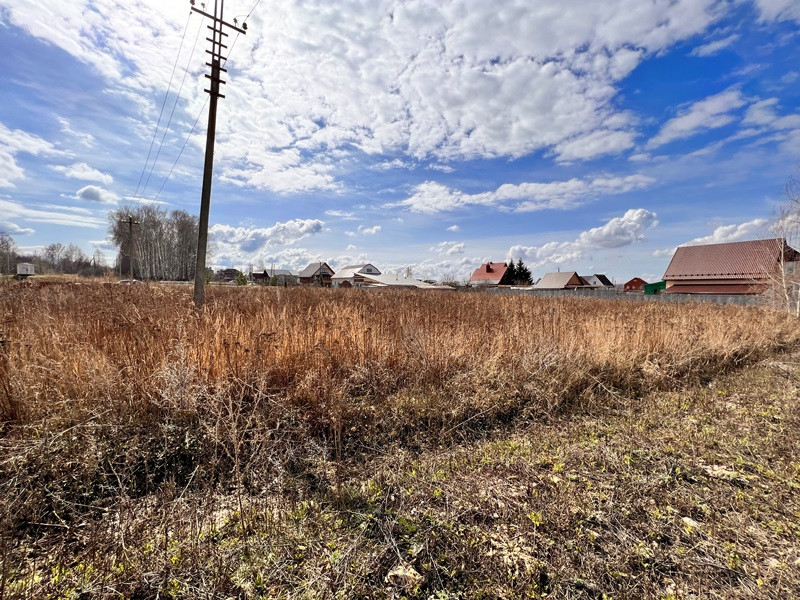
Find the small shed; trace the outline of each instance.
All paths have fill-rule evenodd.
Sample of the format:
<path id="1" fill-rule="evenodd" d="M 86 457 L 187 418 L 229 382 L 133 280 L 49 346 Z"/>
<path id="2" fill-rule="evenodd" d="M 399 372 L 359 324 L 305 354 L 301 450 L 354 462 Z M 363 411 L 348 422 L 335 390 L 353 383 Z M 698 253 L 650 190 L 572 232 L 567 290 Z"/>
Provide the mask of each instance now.
<path id="1" fill-rule="evenodd" d="M 657 282 L 646 284 L 644 287 L 644 294 L 649 295 L 654 295 L 666 289 L 666 280 L 662 280 Z"/>
<path id="2" fill-rule="evenodd" d="M 34 264 L 30 263 L 17 263 L 16 270 L 16 279 L 24 279 L 35 274 Z"/>
<path id="3" fill-rule="evenodd" d="M 638 277 L 634 277 L 624 284 L 623 289 L 624 293 L 643 293 L 648 282 Z"/>

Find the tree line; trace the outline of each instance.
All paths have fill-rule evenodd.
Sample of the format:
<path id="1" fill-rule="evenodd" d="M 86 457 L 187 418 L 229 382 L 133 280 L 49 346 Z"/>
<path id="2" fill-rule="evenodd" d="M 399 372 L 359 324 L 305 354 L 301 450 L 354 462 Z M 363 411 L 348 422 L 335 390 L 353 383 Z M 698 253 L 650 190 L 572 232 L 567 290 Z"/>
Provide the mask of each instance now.
<path id="1" fill-rule="evenodd" d="M 196 262 L 196 248 L 198 236 L 198 218 L 181 209 L 168 212 L 156 206 L 145 205 L 143 206 L 123 208 L 109 213 L 109 238 L 119 249 L 115 265 L 125 277 L 130 273 L 132 262 L 134 279 L 173 280 L 190 280 L 194 278 Z"/>
<path id="2" fill-rule="evenodd" d="M 30 254 L 26 253 L 21 253 L 14 239 L 6 233 L 0 231 L 0 273 L 7 275 L 15 275 L 17 263 L 32 263 L 37 274 L 76 274 L 86 276 L 96 276 L 103 275 L 107 268 L 102 254 L 98 251 L 90 258 L 81 248 L 74 244 L 50 243 L 39 252 Z"/>

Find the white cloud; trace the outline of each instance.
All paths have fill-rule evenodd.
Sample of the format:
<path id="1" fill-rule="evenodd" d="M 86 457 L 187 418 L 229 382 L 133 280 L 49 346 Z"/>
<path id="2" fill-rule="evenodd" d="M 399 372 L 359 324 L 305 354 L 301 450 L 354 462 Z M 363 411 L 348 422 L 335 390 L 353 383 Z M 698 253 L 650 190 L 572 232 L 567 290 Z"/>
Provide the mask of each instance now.
<path id="1" fill-rule="evenodd" d="M 744 223 L 720 226 L 716 228 L 710 235 L 696 238 L 686 243 L 685 245 L 697 245 L 733 242 L 756 238 L 764 235 L 767 231 L 769 223 L 764 219 L 759 218 Z"/>
<path id="2" fill-rule="evenodd" d="M 339 210 L 326 210 L 325 213 L 326 216 L 337 218 L 340 218 L 344 220 L 355 220 L 356 218 L 352 212 L 348 212 Z"/>
<path id="3" fill-rule="evenodd" d="M 60 117 L 57 118 L 62 130 L 65 133 L 76 139 L 80 144 L 88 148 L 93 146 L 95 142 L 95 138 L 90 134 L 77 131 L 72 128 L 71 124 L 67 119 Z"/>
<path id="4" fill-rule="evenodd" d="M 731 113 L 745 104 L 740 90 L 728 90 L 693 103 L 678 116 L 667 121 L 662 127 L 658 134 L 647 143 L 648 148 L 655 148 L 675 140 L 687 138 L 703 130 L 722 127 L 732 122 L 735 118 Z"/>
<path id="5" fill-rule="evenodd" d="M 769 222 L 765 219 L 758 218 L 744 223 L 719 226 L 715 228 L 711 234 L 693 239 L 683 244 L 685 246 L 690 246 L 707 244 L 726 243 L 761 238 L 768 232 Z M 668 258 L 673 256 L 677 247 L 656 250 L 651 253 L 652 256 L 658 258 Z"/>
<path id="6" fill-rule="evenodd" d="M 607 154 L 617 154 L 633 146 L 633 133 L 629 131 L 616 131 L 600 129 L 558 144 L 555 148 L 559 162 L 565 162 L 595 158 Z"/>
<path id="7" fill-rule="evenodd" d="M 375 169 L 380 170 L 405 169 L 409 170 L 415 167 L 415 163 L 397 158 L 390 161 L 385 161 L 378 163 L 374 166 Z"/>
<path id="8" fill-rule="evenodd" d="M 35 230 L 31 228 L 24 228 L 12 222 L 4 220 L 0 220 L 0 232 L 5 233 L 9 235 L 29 235 L 35 233 Z"/>
<path id="9" fill-rule="evenodd" d="M 13 130 L 0 123 L 0 187 L 15 187 L 14 181 L 21 179 L 25 176 L 24 170 L 16 164 L 15 157 L 17 153 L 25 153 L 35 156 L 58 156 L 66 154 L 59 150 L 49 142 L 39 137 L 21 130 Z"/>
<path id="10" fill-rule="evenodd" d="M 756 5 L 760 12 L 760 20 L 765 21 L 769 21 L 776 20 L 780 21 L 785 20 L 794 20 L 800 23 L 800 4 L 795 0 L 756 0 Z"/>
<path id="11" fill-rule="evenodd" d="M 465 244 L 462 242 L 453 242 L 443 241 L 430 248 L 430 250 L 441 254 L 452 255 L 464 254 L 465 250 Z"/>
<path id="12" fill-rule="evenodd" d="M 87 185 L 76 192 L 76 198 L 81 200 L 104 204 L 115 204 L 118 199 L 116 195 L 109 191 L 97 186 L 91 185 Z"/>
<path id="13" fill-rule="evenodd" d="M 217 149 L 221 180 L 283 193 L 317 190 L 340 191 L 336 170 L 362 152 L 372 155 L 407 154 L 412 161 L 522 156 L 537 150 L 553 152 L 558 160 L 581 160 L 630 147 L 633 133 L 614 102 L 620 83 L 643 59 L 702 32 L 725 12 L 717 0 L 580 0 L 565 7 L 560 0 L 508 0 L 501 5 L 465 0 L 442 2 L 402 2 L 398 0 L 346 4 L 331 12 L 328 0 L 262 4 L 251 17 L 248 35 L 239 37 L 229 64 L 235 71 L 235 85 L 227 85 L 226 117 L 218 123 Z M 187 63 L 190 43 L 178 54 L 186 13 L 183 3 L 141 0 L 132 19 L 117 0 L 4 0 L 6 21 L 64 50 L 92 67 L 107 80 L 108 92 L 143 104 L 142 115 L 152 121 L 159 105 L 151 100 L 167 88 L 171 64 L 162 57 L 178 55 L 180 64 Z M 184 91 L 190 115 L 198 114 L 205 100 L 199 68 L 191 73 L 196 82 Z M 206 25 L 196 14 L 190 18 L 185 40 L 191 40 Z"/>
<path id="14" fill-rule="evenodd" d="M 23 205 L 17 202 L 0 198 L 0 214 L 10 218 L 19 218 L 28 221 L 67 226 L 91 228 L 105 228 L 107 224 L 106 220 L 79 213 L 70 212 L 69 207 L 63 207 L 59 210 L 42 210 Z"/>
<path id="15" fill-rule="evenodd" d="M 532 268 L 548 265 L 567 265 L 585 257 L 588 251 L 594 249 L 613 249 L 643 241 L 645 232 L 658 224 L 656 213 L 639 208 L 628 210 L 620 217 L 613 218 L 603 225 L 580 233 L 575 240 L 564 242 L 549 242 L 540 246 L 528 246 L 516 245 L 509 248 L 508 257 L 521 258 Z"/>
<path id="16" fill-rule="evenodd" d="M 381 225 L 375 225 L 371 227 L 358 226 L 359 233 L 366 236 L 375 235 L 381 231 Z"/>
<path id="17" fill-rule="evenodd" d="M 753 103 L 747 109 L 743 121 L 744 124 L 768 129 L 774 131 L 793 129 L 800 129 L 800 114 L 794 114 L 779 116 L 775 110 L 779 101 L 777 98 L 770 98 Z"/>
<path id="18" fill-rule="evenodd" d="M 432 164 L 428 165 L 428 169 L 434 170 L 446 173 L 450 173 L 454 171 L 454 168 L 446 164 L 441 164 L 435 163 L 437 164 Z"/>
<path id="19" fill-rule="evenodd" d="M 107 185 L 113 184 L 113 177 L 91 167 L 86 163 L 76 163 L 71 166 L 53 166 L 52 168 L 56 171 L 63 173 L 66 177 L 89 181 L 95 181 Z"/>
<path id="20" fill-rule="evenodd" d="M 352 244 L 348 244 L 347 248 L 346 246 L 346 251 L 350 252 L 354 251 L 358 249 L 358 247 Z"/>
<path id="21" fill-rule="evenodd" d="M 655 227 L 658 223 L 655 213 L 644 209 L 629 209 L 622 217 L 612 218 L 609 222 L 602 226 L 591 229 L 580 234 L 576 241 L 579 246 L 587 248 L 615 248 L 632 244 L 641 241 L 644 237 L 644 232 L 648 229 Z"/>
<path id="22" fill-rule="evenodd" d="M 460 227 L 457 225 L 453 225 L 451 226 L 446 228 L 448 232 L 449 231 L 454 232 L 458 232 L 460 231 Z"/>
<path id="23" fill-rule="evenodd" d="M 694 48 L 690 54 L 693 56 L 704 57 L 714 55 L 738 40 L 740 36 L 737 34 L 733 34 L 724 38 L 710 42 L 706 44 Z"/>
<path id="24" fill-rule="evenodd" d="M 245 227 L 234 227 L 220 224 L 216 224 L 209 228 L 209 232 L 219 247 L 219 252 L 224 255 L 235 250 L 240 252 L 253 254 L 262 250 L 267 246 L 291 244 L 323 230 L 324 222 L 317 219 L 296 219 L 285 222 L 277 222 L 274 226 L 267 228 Z"/>
<path id="25" fill-rule="evenodd" d="M 525 212 L 548 209 L 568 209 L 599 196 L 616 194 L 646 188 L 656 180 L 641 174 L 635 174 L 623 177 L 597 177 L 585 180 L 575 178 L 565 181 L 538 183 L 504 184 L 494 191 L 475 194 L 467 194 L 432 181 L 428 181 L 416 186 L 410 197 L 393 205 L 407 207 L 414 212 L 431 214 L 455 210 L 469 206 L 499 206 Z"/>

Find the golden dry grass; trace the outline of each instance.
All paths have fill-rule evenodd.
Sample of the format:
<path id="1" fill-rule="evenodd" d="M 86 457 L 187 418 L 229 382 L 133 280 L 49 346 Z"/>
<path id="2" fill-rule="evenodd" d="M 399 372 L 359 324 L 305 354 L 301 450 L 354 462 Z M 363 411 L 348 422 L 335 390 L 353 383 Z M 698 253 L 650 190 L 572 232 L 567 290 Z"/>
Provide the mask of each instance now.
<path id="1" fill-rule="evenodd" d="M 0 291 L 9 387 L 4 394 L 2 419 L 20 422 L 90 413 L 101 405 L 146 410 L 154 404 L 192 410 L 222 389 L 243 387 L 278 396 L 300 406 L 320 425 L 330 420 L 332 406 L 347 413 L 357 404 L 391 412 L 387 398 L 423 412 L 448 412 L 465 403 L 473 407 L 512 397 L 545 412 L 601 391 L 653 388 L 680 377 L 712 373 L 798 340 L 797 324 L 777 313 L 744 308 L 494 296 L 479 294 L 335 291 L 292 288 L 212 289 L 207 309 L 198 314 L 192 307 L 188 288 L 161 286 L 74 285 L 6 285 Z"/>
<path id="2" fill-rule="evenodd" d="M 726 423 L 731 453 L 720 453 L 714 435 L 693 436 L 683 430 L 684 405 L 696 407 L 692 417 L 711 427 L 719 415 L 680 396 L 661 395 L 710 381 L 721 373 L 796 346 L 800 333 L 797 322 L 777 312 L 735 307 L 498 296 L 484 294 L 264 288 L 211 288 L 205 310 L 194 311 L 188 287 L 159 285 L 37 284 L 0 284 L 0 597 L 89 596 L 186 597 L 334 597 L 395 597 L 403 591 L 385 584 L 400 552 L 424 578 L 408 594 L 414 597 L 504 597 L 556 588 L 570 597 L 599 597 L 605 589 L 628 598 L 680 589 L 681 579 L 670 571 L 674 586 L 661 585 L 662 573 L 650 565 L 641 589 L 626 579 L 648 527 L 681 527 L 679 517 L 664 523 L 641 512 L 645 502 L 665 503 L 698 522 L 706 514 L 682 505 L 681 466 L 648 484 L 651 470 L 672 469 L 674 452 L 695 453 L 691 464 L 730 464 L 757 446 L 776 454 L 798 442 L 787 420 L 764 430 L 745 412 Z M 626 551 L 606 574 L 593 537 L 608 525 L 591 508 L 611 488 L 632 491 L 618 502 L 629 513 L 613 516 L 608 543 L 622 535 Z M 717 588 L 744 597 L 761 585 L 720 558 L 728 547 L 721 541 L 710 560 L 699 555 L 686 571 L 690 587 L 702 584 L 708 560 L 725 576 Z M 572 454 L 586 447 L 580 423 L 605 423 L 602 444 L 593 437 L 590 457 L 577 462 Z M 514 485 L 534 487 L 542 469 L 556 493 L 517 498 Z M 791 464 L 764 489 L 785 495 L 794 483 Z M 708 504 L 723 500 L 725 489 L 690 489 Z M 785 515 L 757 509 L 783 526 L 781 544 L 790 545 Z M 562 484 L 569 468 L 586 492 Z M 657 447 L 640 455 L 650 433 L 659 435 Z M 727 542 L 735 538 L 734 521 L 724 521 Z M 586 540 L 568 533 L 579 525 L 588 531 Z M 742 557 L 747 548 L 734 544 L 731 551 Z M 688 531 L 684 551 L 695 552 Z M 746 424 L 753 438 L 736 433 Z M 515 451 L 511 472 L 505 454 Z M 795 578 L 779 589 L 796 589 Z"/>

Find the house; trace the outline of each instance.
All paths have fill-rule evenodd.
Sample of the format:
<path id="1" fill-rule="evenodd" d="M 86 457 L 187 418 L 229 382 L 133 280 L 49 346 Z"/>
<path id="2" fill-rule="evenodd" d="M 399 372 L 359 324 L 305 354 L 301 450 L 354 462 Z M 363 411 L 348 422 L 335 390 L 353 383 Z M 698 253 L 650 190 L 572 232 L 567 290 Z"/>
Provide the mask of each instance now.
<path id="1" fill-rule="evenodd" d="M 251 273 L 251 280 L 255 283 L 267 285 L 273 284 L 282 286 L 295 285 L 299 283 L 299 277 L 298 273 L 284 269 L 277 269 L 271 268 L 265 270 L 261 273 L 255 272 Z"/>
<path id="2" fill-rule="evenodd" d="M 786 267 L 786 272 L 794 275 L 800 254 L 788 245 L 783 237 L 773 239 L 691 246 L 685 246 L 677 248 L 663 278 L 666 282 L 664 293 L 705 294 L 760 294 L 767 290 L 778 276 L 782 265 Z"/>
<path id="3" fill-rule="evenodd" d="M 362 287 L 364 284 L 364 275 L 381 275 L 381 272 L 373 265 L 369 263 L 362 263 L 364 264 L 348 265 L 343 267 L 331 278 L 331 282 L 334 287 Z"/>
<path id="4" fill-rule="evenodd" d="M 323 262 L 316 262 L 310 264 L 298 274 L 299 283 L 309 285 L 314 284 L 324 286 L 331 286 L 331 278 L 335 273 L 327 263 Z"/>
<path id="5" fill-rule="evenodd" d="M 624 284 L 623 289 L 625 293 L 643 293 L 645 290 L 645 286 L 649 284 L 644 280 L 638 277 L 634 277 Z"/>
<path id="6" fill-rule="evenodd" d="M 578 276 L 585 282 L 585 286 L 596 289 L 614 289 L 614 284 L 603 274 L 592 274 L 594 275 L 582 276 Z"/>
<path id="7" fill-rule="evenodd" d="M 237 269 L 233 268 L 228 268 L 224 269 L 221 269 L 216 272 L 213 277 L 213 281 L 231 282 L 235 281 L 238 277 L 243 275 L 242 272 Z"/>
<path id="8" fill-rule="evenodd" d="M 472 274 L 468 282 L 468 286 L 496 286 L 500 284 L 507 271 L 507 264 L 503 262 L 489 262 L 477 268 Z"/>
<path id="9" fill-rule="evenodd" d="M 369 288 L 385 288 L 408 289 L 448 290 L 453 288 L 449 286 L 432 283 L 397 274 L 375 274 L 363 273 L 360 275 L 362 280 L 360 287 Z"/>
<path id="10" fill-rule="evenodd" d="M 588 287 L 585 281 L 575 272 L 556 272 L 546 274 L 532 287 L 537 290 L 544 289 L 549 290 L 572 289 Z"/>

